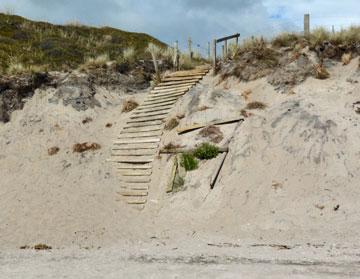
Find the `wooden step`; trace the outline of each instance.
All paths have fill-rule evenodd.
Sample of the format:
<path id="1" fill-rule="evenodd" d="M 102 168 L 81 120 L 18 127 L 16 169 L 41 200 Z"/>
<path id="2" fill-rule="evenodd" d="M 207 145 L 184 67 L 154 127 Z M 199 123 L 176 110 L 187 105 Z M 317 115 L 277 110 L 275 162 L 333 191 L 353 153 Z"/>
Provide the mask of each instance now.
<path id="1" fill-rule="evenodd" d="M 145 143 L 158 143 L 162 140 L 158 137 L 156 138 L 132 138 L 120 139 L 114 142 L 114 144 L 118 145 L 121 144 L 128 144 Z"/>
<path id="2" fill-rule="evenodd" d="M 172 105 L 168 105 L 168 106 L 157 107 L 153 108 L 149 108 L 145 109 L 137 110 L 133 112 L 135 115 L 140 114 L 146 113 L 159 112 L 165 112 L 169 113 L 169 111 L 171 111 L 173 107 Z"/>
<path id="3" fill-rule="evenodd" d="M 133 157 L 125 156 L 122 156 L 118 157 L 114 157 L 113 162 L 118 163 L 150 163 L 154 161 L 154 156 L 149 156 Z"/>
<path id="4" fill-rule="evenodd" d="M 121 133 L 118 137 L 119 139 L 124 138 L 133 138 L 150 137 L 160 137 L 162 135 L 163 131 L 159 130 L 157 131 L 144 132 L 126 133 Z"/>
<path id="5" fill-rule="evenodd" d="M 160 121 L 164 120 L 166 117 L 166 115 L 160 115 L 158 116 L 147 117 L 145 116 L 141 117 L 128 121 L 127 120 L 127 124 L 138 123 L 142 123 L 151 122 L 159 120 Z"/>
<path id="6" fill-rule="evenodd" d="M 149 170 L 117 170 L 117 172 L 123 176 L 148 176 L 152 175 L 152 169 L 147 169 Z"/>
<path id="7" fill-rule="evenodd" d="M 178 96 L 174 97 L 167 97 L 160 99 L 155 100 L 149 99 L 144 101 L 143 105 L 152 105 L 166 103 L 170 101 L 175 101 L 175 102 L 181 97 L 177 97 Z"/>
<path id="8" fill-rule="evenodd" d="M 174 105 L 178 100 L 178 98 L 174 98 L 176 99 L 170 100 L 161 101 L 155 102 L 143 103 L 141 106 L 141 108 L 152 108 L 161 106 L 165 106 L 170 105 L 174 106 Z"/>
<path id="9" fill-rule="evenodd" d="M 152 112 L 146 112 L 139 114 L 141 113 L 137 114 L 134 114 L 134 115 L 129 118 L 131 119 L 136 119 L 140 118 L 149 117 L 159 116 L 166 115 L 168 114 L 168 110 L 164 111 Z"/>
<path id="10" fill-rule="evenodd" d="M 177 89 L 185 87 L 189 87 L 190 88 L 192 87 L 197 83 L 193 82 L 191 83 L 175 85 L 159 86 L 155 87 L 153 90 L 153 91 L 157 91 L 162 89 L 166 90 L 167 89 Z"/>
<path id="11" fill-rule="evenodd" d="M 112 155 L 115 156 L 129 156 L 127 155 L 136 156 L 155 156 L 157 152 L 157 149 L 144 149 L 146 150 L 138 149 L 128 149 L 126 150 L 112 150 Z"/>
<path id="12" fill-rule="evenodd" d="M 167 93 L 170 93 L 178 91 L 183 91 L 183 90 L 187 91 L 194 85 L 190 85 L 188 86 L 180 86 L 182 87 L 177 86 L 173 88 L 164 88 L 162 87 L 158 89 L 153 89 L 149 94 Z"/>
<path id="13" fill-rule="evenodd" d="M 195 78 L 195 79 L 179 81 L 174 81 L 164 82 L 160 82 L 162 83 L 158 84 L 158 87 L 165 87 L 177 85 L 181 85 L 186 84 L 186 85 L 198 82 L 198 79 Z"/>
<path id="14" fill-rule="evenodd" d="M 125 183 L 149 183 L 151 182 L 151 178 L 149 177 L 121 177 L 120 180 L 121 181 Z"/>
<path id="15" fill-rule="evenodd" d="M 131 144 L 115 144 L 115 146 L 111 149 L 114 150 L 124 150 L 141 149 L 151 149 L 158 148 L 159 144 L 160 143 L 133 143 Z"/>
<path id="16" fill-rule="evenodd" d="M 121 132 L 121 134 L 138 133 L 145 132 L 149 132 L 162 131 L 163 129 L 163 125 L 158 125 L 154 126 L 146 127 L 131 128 L 123 129 Z"/>
<path id="17" fill-rule="evenodd" d="M 131 199 L 127 200 L 127 204 L 132 205 L 142 205 L 146 204 L 147 200 L 148 199 L 144 198 L 142 199 Z"/>
<path id="18" fill-rule="evenodd" d="M 203 70 L 199 71 L 181 71 L 173 73 L 167 76 L 170 77 L 187 77 L 200 76 L 198 75 L 204 76 L 210 71 L 208 70 Z"/>
<path id="19" fill-rule="evenodd" d="M 143 183 L 145 184 L 137 183 L 121 183 L 120 188 L 124 190 L 128 190 L 143 191 L 149 191 L 149 184 Z"/>
<path id="20" fill-rule="evenodd" d="M 117 193 L 119 194 L 126 197 L 144 197 L 148 196 L 148 192 L 146 191 L 139 191 L 134 190 L 130 191 L 122 191 Z"/>
<path id="21" fill-rule="evenodd" d="M 150 100 L 155 100 L 168 97 L 178 97 L 186 94 L 186 92 L 181 92 L 177 93 L 173 93 L 163 94 L 156 95 L 158 94 L 150 95 L 145 99 Z"/>
<path id="22" fill-rule="evenodd" d="M 123 163 L 119 163 L 117 164 L 116 165 L 116 169 L 119 170 L 135 170 L 148 169 L 152 169 L 153 166 L 150 164 L 133 164 Z"/>
<path id="23" fill-rule="evenodd" d="M 188 80 L 197 79 L 199 80 L 203 78 L 203 75 L 192 75 L 194 76 L 190 76 L 176 77 L 177 76 L 173 77 L 166 77 L 162 79 L 162 82 L 175 81 L 181 81 Z"/>
<path id="24" fill-rule="evenodd" d="M 155 120 L 157 121 L 152 121 L 140 123 L 126 122 L 129 124 L 125 126 L 124 129 L 132 128 L 145 127 L 150 127 L 159 126 L 164 124 L 163 121 Z"/>
<path id="25" fill-rule="evenodd" d="M 179 90 L 172 92 L 167 92 L 163 93 L 163 92 L 156 93 L 152 93 L 147 96 L 147 99 L 156 97 L 165 96 L 171 96 L 177 94 L 185 94 L 189 91 L 187 90 L 181 89 L 183 90 Z"/>

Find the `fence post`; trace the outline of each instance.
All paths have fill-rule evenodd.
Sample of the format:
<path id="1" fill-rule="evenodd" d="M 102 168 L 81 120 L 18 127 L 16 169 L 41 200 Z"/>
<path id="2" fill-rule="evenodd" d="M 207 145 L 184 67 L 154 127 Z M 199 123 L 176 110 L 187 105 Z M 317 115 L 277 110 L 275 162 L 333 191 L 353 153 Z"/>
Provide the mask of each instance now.
<path id="1" fill-rule="evenodd" d="M 208 58 L 210 62 L 211 57 L 211 53 L 210 42 L 208 42 Z"/>
<path id="2" fill-rule="evenodd" d="M 227 40 L 225 40 L 224 45 L 224 60 L 227 60 L 228 56 L 228 45 Z"/>
<path id="3" fill-rule="evenodd" d="M 212 55 L 213 69 L 214 75 L 216 75 L 216 60 L 217 56 L 216 49 L 217 40 L 215 38 L 213 41 Z"/>
<path id="4" fill-rule="evenodd" d="M 333 24 L 332 27 L 332 33 L 335 34 L 335 28 Z"/>
<path id="5" fill-rule="evenodd" d="M 236 37 L 236 46 L 238 46 L 239 42 L 239 37 Z"/>
<path id="6" fill-rule="evenodd" d="M 173 62 L 175 70 L 178 70 L 179 68 L 179 53 L 178 46 L 178 42 L 177 40 L 174 44 L 174 53 Z"/>
<path id="7" fill-rule="evenodd" d="M 304 36 L 307 37 L 310 35 L 310 14 L 305 14 L 304 17 Z"/>
<path id="8" fill-rule="evenodd" d="M 190 59 L 191 61 L 193 57 L 192 46 L 192 40 L 190 36 L 188 39 L 188 43 L 189 53 Z"/>

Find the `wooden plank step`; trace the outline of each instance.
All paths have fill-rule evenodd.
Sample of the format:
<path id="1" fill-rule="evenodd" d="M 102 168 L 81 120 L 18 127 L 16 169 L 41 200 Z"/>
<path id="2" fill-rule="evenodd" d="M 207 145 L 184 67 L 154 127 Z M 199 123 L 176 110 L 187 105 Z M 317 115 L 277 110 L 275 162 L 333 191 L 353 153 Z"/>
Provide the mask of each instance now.
<path id="1" fill-rule="evenodd" d="M 145 112 L 140 114 L 136 114 L 130 117 L 130 119 L 137 119 L 146 117 L 150 117 L 166 115 L 169 113 L 169 110 L 165 111 L 151 112 Z"/>
<path id="2" fill-rule="evenodd" d="M 151 182 L 151 178 L 149 177 L 122 177 L 121 176 L 120 181 L 127 183 L 149 183 Z"/>
<path id="3" fill-rule="evenodd" d="M 184 87 L 179 87 L 172 89 L 164 89 L 152 90 L 149 94 L 151 95 L 165 93 L 175 93 L 181 91 L 187 91 L 192 87 L 190 86 L 186 86 Z"/>
<path id="4" fill-rule="evenodd" d="M 120 157 L 114 157 L 113 162 L 118 163 L 152 163 L 154 160 L 154 156 L 148 156 L 134 157 L 122 156 Z"/>
<path id="5" fill-rule="evenodd" d="M 119 194 L 126 197 L 144 197 L 148 196 L 148 192 L 146 191 L 137 191 L 134 190 L 130 191 L 122 191 L 117 193 Z"/>
<path id="6" fill-rule="evenodd" d="M 206 70 L 200 70 L 198 71 L 181 71 L 173 73 L 167 76 L 168 77 L 189 77 L 202 75 L 203 76 L 205 75 L 210 71 Z"/>
<path id="7" fill-rule="evenodd" d="M 117 172 L 123 176 L 148 176 L 152 175 L 152 169 L 147 169 L 149 170 L 117 170 Z"/>
<path id="8" fill-rule="evenodd" d="M 187 86 L 185 87 L 190 87 L 190 88 L 194 86 L 197 83 L 193 82 L 191 83 L 186 84 L 172 85 L 162 86 L 158 86 L 153 89 L 155 91 L 157 91 L 161 89 L 177 89 Z"/>
<path id="9" fill-rule="evenodd" d="M 147 96 L 147 98 L 154 97 L 166 96 L 170 96 L 176 94 L 181 94 L 179 93 L 185 94 L 189 91 L 187 90 L 189 89 L 185 90 L 181 89 L 183 90 L 179 90 L 172 92 L 164 92 L 166 93 L 160 92 L 152 93 Z"/>
<path id="10" fill-rule="evenodd" d="M 172 101 L 168 102 L 159 104 L 149 105 L 142 105 L 137 108 L 138 111 L 148 110 L 161 108 L 165 109 L 166 108 L 173 108 L 175 103 L 177 102 L 175 101 Z"/>
<path id="11" fill-rule="evenodd" d="M 162 125 L 165 124 L 161 121 L 157 120 L 155 121 L 151 121 L 144 123 L 132 123 L 126 122 L 130 125 L 127 125 L 123 128 L 126 129 L 131 128 L 146 127 L 150 127 Z"/>
<path id="12" fill-rule="evenodd" d="M 135 128 L 131 128 L 123 129 L 121 132 L 121 134 L 140 133 L 143 132 L 151 132 L 162 131 L 163 129 L 163 125 L 156 126 L 144 127 Z"/>
<path id="13" fill-rule="evenodd" d="M 187 93 L 185 92 L 177 92 L 179 93 L 174 93 L 162 94 L 156 95 L 158 94 L 150 95 L 145 99 L 150 100 L 155 100 L 160 99 L 166 97 L 176 97 L 174 96 L 178 97 L 183 95 Z"/>
<path id="14" fill-rule="evenodd" d="M 117 145 L 113 147 L 112 150 L 123 150 L 140 149 L 151 149 L 158 148 L 159 144 L 160 143 L 133 143 L 131 144 L 114 144 Z"/>
<path id="15" fill-rule="evenodd" d="M 160 99 L 154 100 L 151 99 L 147 100 L 144 101 L 143 105 L 151 104 L 155 105 L 153 104 L 158 104 L 165 103 L 169 101 L 176 101 L 181 97 L 176 96 L 174 97 L 164 97 Z"/>
<path id="16" fill-rule="evenodd" d="M 134 110 L 133 113 L 134 114 L 136 115 L 145 113 L 160 112 L 168 112 L 172 109 L 172 105 L 168 105 L 165 107 L 154 108 L 138 109 Z"/>
<path id="17" fill-rule="evenodd" d="M 144 198 L 142 199 L 131 199 L 127 200 L 127 204 L 132 205 L 142 205 L 146 204 L 147 200 L 148 199 Z"/>
<path id="18" fill-rule="evenodd" d="M 177 102 L 178 98 L 174 98 L 176 99 L 162 101 L 154 102 L 144 103 L 140 106 L 143 108 L 150 108 L 162 106 L 169 105 L 173 105 Z"/>
<path id="19" fill-rule="evenodd" d="M 159 120 L 161 121 L 165 119 L 166 117 L 166 115 L 158 115 L 160 116 L 156 116 L 148 117 L 144 116 L 128 121 L 127 120 L 127 124 L 138 123 L 150 122 Z"/>
<path id="20" fill-rule="evenodd" d="M 203 75 L 194 75 L 192 76 L 185 76 L 175 77 L 177 76 L 173 77 L 166 77 L 162 79 L 162 82 L 175 81 L 179 81 L 188 80 L 197 79 L 199 80 L 203 78 Z"/>
<path id="21" fill-rule="evenodd" d="M 165 88 L 153 89 L 149 94 L 167 93 L 171 93 L 173 92 L 186 90 L 187 91 L 194 85 L 188 85 L 190 86 L 178 87 L 179 86 L 172 88 Z"/>
<path id="22" fill-rule="evenodd" d="M 166 82 L 162 82 L 156 86 L 160 87 L 166 87 L 176 85 L 181 85 L 186 84 L 197 83 L 198 81 L 199 80 L 195 78 L 190 80 L 173 81 Z"/>
<path id="23" fill-rule="evenodd" d="M 114 144 L 118 145 L 121 144 L 127 144 L 144 143 L 158 143 L 162 140 L 159 137 L 157 138 L 134 138 L 120 139 L 114 142 Z"/>
<path id="24" fill-rule="evenodd" d="M 118 138 L 120 139 L 123 138 L 133 138 L 150 137 L 160 137 L 163 133 L 163 131 L 159 130 L 157 131 L 143 132 L 125 133 L 121 133 Z"/>
<path id="25" fill-rule="evenodd" d="M 133 170 L 148 169 L 152 169 L 153 166 L 150 164 L 133 164 L 123 163 L 119 163 L 117 164 L 116 165 L 116 169 L 119 170 Z"/>
<path id="26" fill-rule="evenodd" d="M 113 151 L 111 155 L 113 157 L 111 158 L 124 157 L 130 157 L 128 158 L 134 157 L 138 157 L 151 156 L 155 157 L 156 153 L 156 150 L 150 153 L 151 152 L 136 153 L 131 151 L 136 151 L 134 150 L 129 150 L 129 152 L 123 153 L 119 151 L 120 152 L 117 152 Z"/>
<path id="27" fill-rule="evenodd" d="M 120 188 L 124 190 L 131 190 L 144 191 L 148 191 L 149 189 L 149 184 L 143 183 L 145 184 L 137 183 L 121 183 Z"/>

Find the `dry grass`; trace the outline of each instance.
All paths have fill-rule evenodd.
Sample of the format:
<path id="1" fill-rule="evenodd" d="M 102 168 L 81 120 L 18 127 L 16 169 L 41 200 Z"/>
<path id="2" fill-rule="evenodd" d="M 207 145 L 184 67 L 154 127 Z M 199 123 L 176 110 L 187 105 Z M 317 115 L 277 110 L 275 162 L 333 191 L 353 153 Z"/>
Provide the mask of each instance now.
<path id="1" fill-rule="evenodd" d="M 110 128 L 114 125 L 112 123 L 108 123 L 104 126 L 107 128 Z"/>
<path id="2" fill-rule="evenodd" d="M 167 122 L 165 125 L 164 129 L 169 131 L 175 129 L 179 124 L 179 122 L 177 118 L 173 118 L 168 121 Z"/>
<path id="3" fill-rule="evenodd" d="M 60 150 L 60 148 L 58 147 L 52 147 L 48 149 L 48 155 L 51 156 L 56 155 Z"/>
<path id="4" fill-rule="evenodd" d="M 248 118 L 248 117 L 252 116 L 252 113 L 248 112 L 244 109 L 243 108 L 240 112 L 240 113 L 244 118 Z"/>
<path id="5" fill-rule="evenodd" d="M 199 133 L 202 137 L 206 137 L 210 139 L 213 143 L 219 143 L 224 139 L 223 134 L 220 129 L 220 128 L 214 125 L 210 125 L 202 129 Z"/>
<path id="6" fill-rule="evenodd" d="M 109 54 L 105 53 L 106 54 L 102 54 L 96 57 L 91 57 L 87 58 L 85 63 L 79 68 L 84 69 L 94 69 L 104 67 L 109 61 L 110 63 L 110 58 Z"/>
<path id="7" fill-rule="evenodd" d="M 86 124 L 91 122 L 94 120 L 90 117 L 86 117 L 83 121 L 82 119 L 82 124 Z"/>
<path id="8" fill-rule="evenodd" d="M 277 47 L 294 47 L 296 43 L 298 43 L 300 39 L 300 36 L 297 34 L 293 33 L 289 33 L 285 32 L 275 37 L 271 42 L 272 46 Z"/>
<path id="9" fill-rule="evenodd" d="M 244 99 L 246 101 L 248 101 L 250 97 L 251 93 L 252 95 L 252 90 L 250 89 L 248 89 L 244 91 L 241 95 Z"/>
<path id="10" fill-rule="evenodd" d="M 130 47 L 123 50 L 123 57 L 124 61 L 131 63 L 133 63 L 136 59 L 136 53 L 134 48 L 132 47 Z"/>
<path id="11" fill-rule="evenodd" d="M 330 76 L 329 72 L 324 68 L 325 67 L 319 64 L 315 64 L 317 65 L 314 65 L 314 68 L 315 76 L 318 80 L 319 79 L 323 80 L 329 78 Z"/>
<path id="12" fill-rule="evenodd" d="M 165 150 L 172 150 L 182 147 L 178 144 L 174 144 L 171 142 L 167 144 L 162 148 Z"/>
<path id="13" fill-rule="evenodd" d="M 99 144 L 95 143 L 91 143 L 85 142 L 87 143 L 79 143 L 74 145 L 73 148 L 73 152 L 76 153 L 83 153 L 90 150 L 94 151 L 102 148 L 101 147 Z"/>
<path id="14" fill-rule="evenodd" d="M 34 249 L 37 250 L 51 250 L 52 248 L 52 247 L 45 244 L 38 244 L 34 246 Z"/>
<path id="15" fill-rule="evenodd" d="M 133 100 L 128 100 L 123 104 L 122 111 L 123 112 L 127 113 L 132 111 L 138 107 L 139 105 L 138 103 Z"/>
<path id="16" fill-rule="evenodd" d="M 347 65 L 351 62 L 352 58 L 352 53 L 345 53 L 344 55 L 343 53 L 341 60 L 343 65 Z"/>
<path id="17" fill-rule="evenodd" d="M 201 106 L 196 110 L 199 111 L 205 111 L 211 108 L 205 105 L 202 106 Z"/>
<path id="18" fill-rule="evenodd" d="M 257 110 L 255 109 L 262 110 L 263 110 L 268 106 L 262 102 L 256 101 L 253 102 L 251 102 L 247 104 L 246 109 L 251 110 Z"/>

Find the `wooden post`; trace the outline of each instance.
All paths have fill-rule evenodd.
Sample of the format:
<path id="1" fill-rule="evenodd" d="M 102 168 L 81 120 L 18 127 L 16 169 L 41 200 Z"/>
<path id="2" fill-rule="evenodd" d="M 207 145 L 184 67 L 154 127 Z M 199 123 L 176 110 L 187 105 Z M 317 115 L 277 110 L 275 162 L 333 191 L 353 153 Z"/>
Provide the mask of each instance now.
<path id="1" fill-rule="evenodd" d="M 222 55 L 224 61 L 225 59 L 225 45 L 222 45 Z"/>
<path id="2" fill-rule="evenodd" d="M 239 42 L 239 37 L 236 37 L 236 46 L 238 46 Z"/>
<path id="3" fill-rule="evenodd" d="M 227 40 L 225 40 L 224 45 L 224 60 L 226 61 L 228 57 L 228 45 Z"/>
<path id="4" fill-rule="evenodd" d="M 208 42 L 208 58 L 209 62 L 211 58 L 211 51 L 210 42 Z"/>
<path id="5" fill-rule="evenodd" d="M 310 14 L 305 14 L 304 17 L 304 36 L 307 37 L 310 35 Z"/>
<path id="6" fill-rule="evenodd" d="M 174 44 L 174 54 L 173 61 L 174 67 L 176 71 L 179 69 L 179 55 L 178 42 L 177 40 Z"/>
<path id="7" fill-rule="evenodd" d="M 335 28 L 333 24 L 332 27 L 332 33 L 335 34 Z"/>
<path id="8" fill-rule="evenodd" d="M 216 75 L 216 60 L 217 56 L 216 49 L 217 40 L 215 38 L 213 41 L 212 57 L 213 63 L 213 67 L 214 75 Z"/>
<path id="9" fill-rule="evenodd" d="M 188 44 L 189 52 L 190 59 L 191 61 L 193 57 L 192 46 L 192 40 L 190 36 L 188 40 Z"/>

